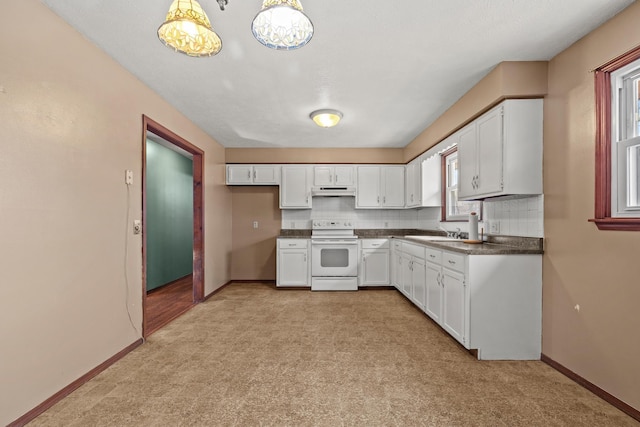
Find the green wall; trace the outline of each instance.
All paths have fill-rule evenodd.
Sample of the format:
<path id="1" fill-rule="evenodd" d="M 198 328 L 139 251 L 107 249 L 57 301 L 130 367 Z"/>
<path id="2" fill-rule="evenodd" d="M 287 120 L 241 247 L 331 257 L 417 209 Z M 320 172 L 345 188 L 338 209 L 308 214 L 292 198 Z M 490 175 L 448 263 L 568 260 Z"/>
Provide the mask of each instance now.
<path id="1" fill-rule="evenodd" d="M 161 286 L 192 273 L 193 259 L 193 161 L 151 140 L 147 140 L 146 151 L 146 219 L 147 261 L 147 291 Z"/>

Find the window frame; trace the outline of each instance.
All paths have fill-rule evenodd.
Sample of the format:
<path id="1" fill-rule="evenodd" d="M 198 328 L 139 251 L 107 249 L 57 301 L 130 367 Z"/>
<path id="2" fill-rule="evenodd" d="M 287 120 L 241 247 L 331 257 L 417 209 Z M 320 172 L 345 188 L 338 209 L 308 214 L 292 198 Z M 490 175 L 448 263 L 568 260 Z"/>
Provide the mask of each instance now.
<path id="1" fill-rule="evenodd" d="M 588 220 L 593 223 L 601 230 L 640 231 L 640 217 L 620 216 L 612 216 L 612 180 L 618 178 L 611 175 L 614 168 L 612 161 L 612 150 L 614 142 L 612 136 L 612 97 L 611 74 L 640 58 L 640 45 L 630 51 L 610 61 L 594 70 L 595 80 L 596 133 L 595 190 L 595 216 Z"/>
<path id="2" fill-rule="evenodd" d="M 455 153 L 457 157 L 457 146 L 454 146 L 440 153 L 441 157 L 441 222 L 468 222 L 469 214 L 457 215 L 449 215 L 449 206 L 448 199 L 449 201 L 448 170 L 448 158 Z M 478 213 L 478 218 L 482 220 L 482 201 L 478 200 L 468 201 L 470 203 L 478 203 L 478 208 L 474 211 Z"/>

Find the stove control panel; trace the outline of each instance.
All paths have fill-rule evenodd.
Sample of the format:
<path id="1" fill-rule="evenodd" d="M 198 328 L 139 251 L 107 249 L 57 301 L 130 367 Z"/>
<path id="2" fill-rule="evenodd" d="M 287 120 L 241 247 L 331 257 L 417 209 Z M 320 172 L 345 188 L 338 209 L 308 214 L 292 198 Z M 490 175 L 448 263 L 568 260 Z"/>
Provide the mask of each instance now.
<path id="1" fill-rule="evenodd" d="M 354 228 L 354 223 L 350 220 L 312 220 L 312 228 L 320 230 L 348 230 Z"/>

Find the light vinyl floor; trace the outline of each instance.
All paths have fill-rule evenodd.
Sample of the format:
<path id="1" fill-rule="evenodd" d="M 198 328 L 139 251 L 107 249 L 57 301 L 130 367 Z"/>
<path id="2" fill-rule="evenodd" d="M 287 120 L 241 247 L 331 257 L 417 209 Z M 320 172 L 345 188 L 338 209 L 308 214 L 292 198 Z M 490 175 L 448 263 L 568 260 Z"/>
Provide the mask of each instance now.
<path id="1" fill-rule="evenodd" d="M 639 423 L 540 361 L 478 361 L 395 290 L 370 290 L 354 292 L 312 292 L 305 290 L 276 290 L 272 285 L 256 283 L 234 283 L 152 335 L 148 341 L 33 421 L 30 426 L 569 426 L 635 426 Z"/>

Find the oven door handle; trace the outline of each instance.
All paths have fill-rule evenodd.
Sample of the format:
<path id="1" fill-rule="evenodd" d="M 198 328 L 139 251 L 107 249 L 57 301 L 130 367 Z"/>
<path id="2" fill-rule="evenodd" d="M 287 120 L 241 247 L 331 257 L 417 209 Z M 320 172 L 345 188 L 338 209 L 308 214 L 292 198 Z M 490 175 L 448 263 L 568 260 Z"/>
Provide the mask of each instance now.
<path id="1" fill-rule="evenodd" d="M 312 245 L 353 245 L 357 246 L 357 241 L 338 241 L 340 240 L 332 241 L 317 240 L 313 240 L 311 241 Z"/>

